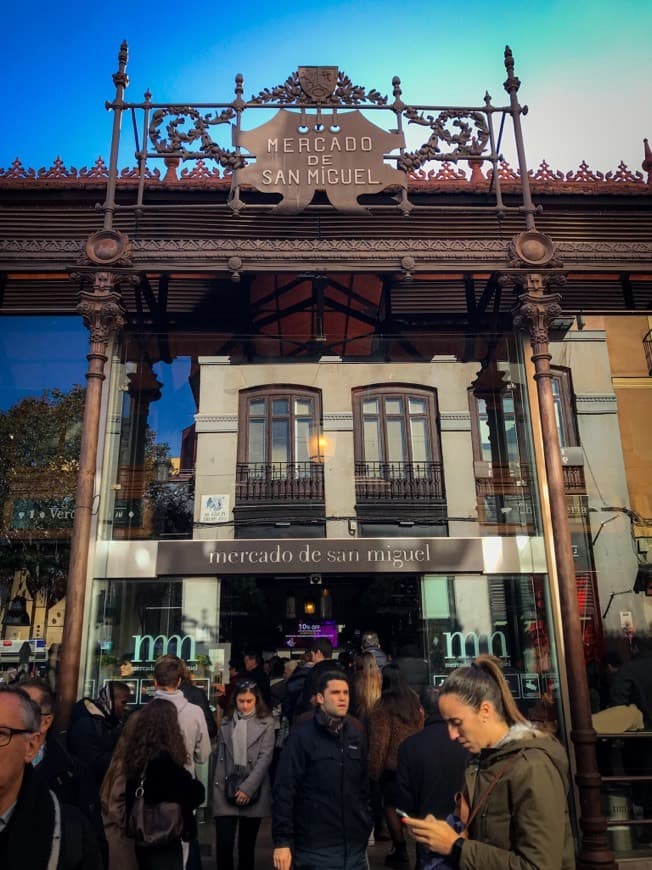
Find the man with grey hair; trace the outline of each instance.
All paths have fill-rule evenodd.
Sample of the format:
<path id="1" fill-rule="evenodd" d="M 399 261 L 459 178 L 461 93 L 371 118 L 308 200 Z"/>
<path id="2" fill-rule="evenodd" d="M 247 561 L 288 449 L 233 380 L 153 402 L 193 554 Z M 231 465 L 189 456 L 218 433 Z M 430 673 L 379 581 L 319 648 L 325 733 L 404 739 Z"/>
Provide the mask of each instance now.
<path id="1" fill-rule="evenodd" d="M 100 854 L 89 824 L 77 809 L 61 803 L 48 788 L 47 783 L 32 763 L 41 745 L 41 715 L 39 707 L 19 686 L 0 686 L 0 868 L 13 868 L 24 867 L 30 870 L 95 870 L 102 865 Z"/>

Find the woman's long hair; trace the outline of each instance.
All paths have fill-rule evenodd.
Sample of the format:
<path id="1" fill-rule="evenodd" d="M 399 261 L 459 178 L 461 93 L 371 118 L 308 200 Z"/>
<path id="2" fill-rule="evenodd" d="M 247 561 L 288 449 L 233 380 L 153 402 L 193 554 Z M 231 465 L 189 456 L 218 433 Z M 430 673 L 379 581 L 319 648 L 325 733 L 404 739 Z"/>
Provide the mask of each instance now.
<path id="1" fill-rule="evenodd" d="M 250 692 L 255 696 L 256 700 L 255 708 L 256 712 L 256 718 L 262 719 L 271 716 L 271 711 L 263 699 L 259 686 L 255 681 L 244 679 L 237 682 L 230 699 L 228 710 L 229 715 L 233 716 L 237 710 L 236 700 L 239 695 Z"/>
<path id="2" fill-rule="evenodd" d="M 404 674 L 396 663 L 390 663 L 383 668 L 382 675 L 382 689 L 381 696 L 376 705 L 376 709 L 382 709 L 391 716 L 395 717 L 409 725 L 419 725 L 421 721 L 421 708 L 417 695 L 410 687 Z"/>
<path id="3" fill-rule="evenodd" d="M 484 701 L 492 703 L 498 715 L 510 726 L 515 724 L 529 722 L 518 709 L 502 671 L 499 660 L 493 656 L 480 654 L 471 665 L 458 668 L 451 673 L 440 688 L 440 695 L 454 694 L 464 703 L 477 710 Z"/>
<path id="4" fill-rule="evenodd" d="M 137 726 L 131 730 L 124 747 L 125 773 L 127 779 L 135 779 L 140 777 L 148 762 L 163 752 L 167 752 L 173 762 L 184 767 L 188 760 L 188 754 L 179 725 L 176 707 L 171 701 L 155 698 L 147 703 L 137 715 Z"/>
<path id="5" fill-rule="evenodd" d="M 354 693 L 356 708 L 356 716 L 359 718 L 368 716 L 375 704 L 381 696 L 382 682 L 382 675 L 375 658 L 371 652 L 365 652 L 355 657 L 354 663 L 355 671 L 353 679 Z"/>

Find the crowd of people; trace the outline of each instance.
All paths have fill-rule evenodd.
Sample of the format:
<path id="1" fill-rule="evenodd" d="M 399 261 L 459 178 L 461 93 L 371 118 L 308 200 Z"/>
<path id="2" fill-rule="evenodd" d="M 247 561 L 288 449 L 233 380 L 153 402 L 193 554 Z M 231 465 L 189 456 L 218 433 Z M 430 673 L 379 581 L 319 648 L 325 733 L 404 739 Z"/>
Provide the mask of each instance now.
<path id="1" fill-rule="evenodd" d="M 416 870 L 444 867 L 565 870 L 576 865 L 567 808 L 568 766 L 565 750 L 555 737 L 537 730 L 516 707 L 497 660 L 486 655 L 452 673 L 438 690 L 429 685 L 427 669 L 410 648 L 389 662 L 374 631 L 364 633 L 358 654 L 335 662 L 329 639 L 317 637 L 301 659 L 263 662 L 255 649 L 230 662 L 230 682 L 216 686 L 217 709 L 193 682 L 183 661 L 172 654 L 160 657 L 154 667 L 155 695 L 141 709 L 126 715 L 130 687 L 119 681 L 108 682 L 95 698 L 80 699 L 66 734 L 53 733 L 54 696 L 48 683 L 34 678 L 0 688 L 0 867 L 10 870 L 200 870 L 202 864 L 197 821 L 197 808 L 206 806 L 214 819 L 216 870 L 254 870 L 260 822 L 271 817 L 274 870 L 367 870 L 369 845 L 387 843 L 386 867 L 410 868 L 409 837 L 416 841 Z M 210 780 L 197 774 L 209 761 Z"/>

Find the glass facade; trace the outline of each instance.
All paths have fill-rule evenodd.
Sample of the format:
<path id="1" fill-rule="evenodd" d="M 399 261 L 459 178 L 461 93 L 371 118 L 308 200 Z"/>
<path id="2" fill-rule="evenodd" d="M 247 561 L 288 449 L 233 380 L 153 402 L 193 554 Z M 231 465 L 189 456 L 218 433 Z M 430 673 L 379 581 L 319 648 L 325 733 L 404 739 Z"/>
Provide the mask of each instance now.
<path id="1" fill-rule="evenodd" d="M 214 702 L 214 684 L 228 680 L 228 660 L 253 646 L 267 655 L 298 656 L 316 635 L 329 636 L 339 655 L 356 649 L 362 630 L 375 629 L 390 656 L 416 658 L 427 681 L 438 684 L 452 669 L 487 651 L 500 658 L 519 708 L 533 721 L 567 739 L 554 595 L 544 558 L 545 504 L 541 497 L 521 340 L 502 336 L 486 365 L 463 354 L 471 337 L 424 332 L 406 353 L 405 342 L 387 340 L 382 362 L 365 345 L 356 356 L 281 358 L 280 342 L 268 340 L 264 354 L 250 354 L 218 332 L 124 334 L 110 361 L 100 443 L 95 554 L 89 581 L 83 687 L 91 696 L 110 678 L 127 680 L 135 708 L 151 696 L 153 661 L 166 650 L 181 655 Z M 0 318 L 0 345 L 7 375 L 0 388 L 2 671 L 18 666 L 23 642 L 30 642 L 30 664 L 45 673 L 50 648 L 60 643 L 82 421 L 87 333 L 78 318 Z M 585 658 L 595 715 L 610 711 L 613 672 L 631 660 L 633 635 L 649 636 L 650 599 L 633 591 L 647 543 L 643 514 L 629 509 L 631 451 L 613 397 L 614 378 L 604 332 L 595 329 L 552 344 L 554 410 L 560 440 Z M 639 849 L 644 838 L 632 822 L 648 815 L 649 789 L 631 777 L 647 775 L 645 731 L 636 732 L 640 744 L 600 728 L 599 759 L 603 773 L 613 778 L 603 792 L 613 843 L 621 853 Z M 185 566 L 182 546 L 205 546 L 216 561 Z M 469 556 L 466 543 L 449 565 L 446 542 L 477 542 L 479 556 Z M 164 567 L 163 547 L 173 547 L 174 569 Z M 478 338 L 478 357 L 488 349 L 485 336 Z"/>
<path id="2" fill-rule="evenodd" d="M 0 673 L 20 664 L 20 649 L 26 641 L 30 646 L 29 662 L 45 667 L 51 647 L 60 643 L 65 611 L 65 588 L 75 504 L 75 493 L 81 436 L 88 334 L 78 317 L 0 317 L 0 610 L 2 617 L 0 648 Z"/>

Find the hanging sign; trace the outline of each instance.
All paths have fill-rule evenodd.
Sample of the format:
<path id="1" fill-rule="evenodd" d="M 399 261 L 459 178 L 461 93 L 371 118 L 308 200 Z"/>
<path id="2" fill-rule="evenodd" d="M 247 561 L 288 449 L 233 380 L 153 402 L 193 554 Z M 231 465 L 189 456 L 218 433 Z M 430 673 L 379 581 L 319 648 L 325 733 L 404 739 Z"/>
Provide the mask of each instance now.
<path id="1" fill-rule="evenodd" d="M 310 204 L 316 191 L 323 191 L 332 205 L 340 211 L 365 212 L 366 208 L 357 201 L 360 195 L 378 193 L 390 186 L 405 188 L 407 184 L 406 174 L 384 162 L 384 155 L 404 146 L 403 133 L 388 132 L 369 122 L 360 111 L 337 112 L 326 110 L 310 115 L 282 109 L 268 122 L 253 130 L 239 133 L 239 144 L 255 156 L 255 161 L 238 171 L 237 180 L 240 185 L 250 185 L 263 193 L 280 194 L 282 198 L 276 210 L 287 213 L 298 213 Z"/>

